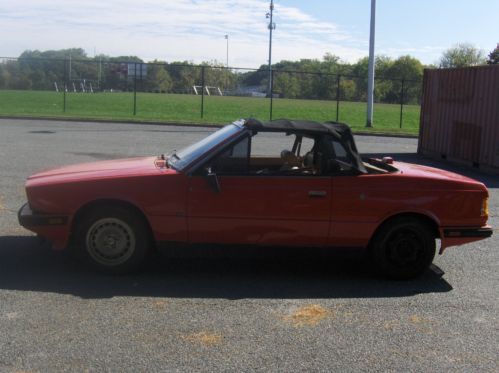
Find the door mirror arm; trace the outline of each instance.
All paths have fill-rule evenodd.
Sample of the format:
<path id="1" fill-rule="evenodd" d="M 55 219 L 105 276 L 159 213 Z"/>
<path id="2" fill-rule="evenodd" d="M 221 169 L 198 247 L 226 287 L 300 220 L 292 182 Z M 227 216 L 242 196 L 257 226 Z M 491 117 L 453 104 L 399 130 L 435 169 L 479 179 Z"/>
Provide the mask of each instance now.
<path id="1" fill-rule="evenodd" d="M 207 180 L 207 181 L 210 186 L 215 193 L 220 193 L 221 191 L 221 189 L 219 179 L 217 175 L 213 172 L 209 171 L 206 176 Z"/>

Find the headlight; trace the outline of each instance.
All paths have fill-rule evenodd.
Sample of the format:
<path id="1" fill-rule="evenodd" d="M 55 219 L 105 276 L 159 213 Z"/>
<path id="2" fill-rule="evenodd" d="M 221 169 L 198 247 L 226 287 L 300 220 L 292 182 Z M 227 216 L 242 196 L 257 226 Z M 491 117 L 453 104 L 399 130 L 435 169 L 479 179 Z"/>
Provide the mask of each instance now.
<path id="1" fill-rule="evenodd" d="M 489 210 L 488 209 L 488 198 L 484 198 L 482 201 L 481 212 L 481 216 L 484 217 L 488 217 Z"/>

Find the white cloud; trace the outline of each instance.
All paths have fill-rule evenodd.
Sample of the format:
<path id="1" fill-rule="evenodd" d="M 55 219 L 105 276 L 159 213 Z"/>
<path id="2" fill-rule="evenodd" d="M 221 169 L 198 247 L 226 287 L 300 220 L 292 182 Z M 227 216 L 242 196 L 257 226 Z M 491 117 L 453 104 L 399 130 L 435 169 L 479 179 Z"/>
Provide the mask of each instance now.
<path id="1" fill-rule="evenodd" d="M 9 35 L 7 42 L 4 38 L 1 54 L 17 56 L 26 49 L 37 49 L 41 50 L 82 47 L 92 56 L 95 47 L 97 52 L 112 55 L 137 55 L 145 60 L 160 59 L 169 61 L 178 60 L 188 60 L 196 62 L 216 60 L 225 62 L 226 42 L 223 35 L 229 34 L 230 66 L 256 67 L 267 62 L 268 54 L 268 35 L 266 15 L 269 2 L 265 0 L 106 0 L 23 0 L 12 5 L 12 1 L 0 0 L 0 31 L 2 35 Z M 321 58 L 327 51 L 338 55 L 344 60 L 353 61 L 366 54 L 364 41 L 359 41 L 333 23 L 319 21 L 312 16 L 299 9 L 278 4 L 275 10 L 276 31 L 274 35 L 273 62 L 284 59 Z"/>

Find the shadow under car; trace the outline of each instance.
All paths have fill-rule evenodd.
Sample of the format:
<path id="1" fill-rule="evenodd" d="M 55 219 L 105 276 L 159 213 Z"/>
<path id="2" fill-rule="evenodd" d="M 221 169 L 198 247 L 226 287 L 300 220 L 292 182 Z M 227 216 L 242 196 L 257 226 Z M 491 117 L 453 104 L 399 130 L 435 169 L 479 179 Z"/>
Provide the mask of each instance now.
<path id="1" fill-rule="evenodd" d="M 133 275 L 115 276 L 94 273 L 79 265 L 68 251 L 54 251 L 42 245 L 35 236 L 2 236 L 0 240 L 0 289 L 9 290 L 47 292 L 61 294 L 69 294 L 83 298 L 110 298 L 116 296 L 163 297 L 184 298 L 222 298 L 229 299 L 262 298 L 294 299 L 404 297 L 425 293 L 449 292 L 453 289 L 438 269 L 429 270 L 419 278 L 409 281 L 390 281 L 376 277 L 362 254 L 346 250 L 331 250 L 318 253 L 307 249 L 290 251 L 284 248 L 273 253 L 262 255 L 238 255 L 235 248 L 226 255 L 187 257 L 181 258 L 163 254 L 158 255 L 142 272 Z"/>

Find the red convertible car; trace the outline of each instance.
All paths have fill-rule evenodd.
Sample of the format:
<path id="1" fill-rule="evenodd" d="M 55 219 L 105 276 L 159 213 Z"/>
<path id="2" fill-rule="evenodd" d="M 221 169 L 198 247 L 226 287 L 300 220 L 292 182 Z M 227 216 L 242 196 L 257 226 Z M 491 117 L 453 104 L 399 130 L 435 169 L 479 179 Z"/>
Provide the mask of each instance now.
<path id="1" fill-rule="evenodd" d="M 488 224 L 488 191 L 482 183 L 448 171 L 385 159 L 360 159 L 349 126 L 340 123 L 279 120 L 265 123 L 250 119 L 231 123 L 191 146 L 167 156 L 125 159 L 74 165 L 34 174 L 26 181 L 27 203 L 20 210 L 18 216 L 21 225 L 50 241 L 56 249 L 72 247 L 93 267 L 107 272 L 122 273 L 138 268 L 148 253 L 160 243 L 248 245 L 298 247 L 351 247 L 366 248 L 378 270 L 392 278 L 410 278 L 421 274 L 432 263 L 436 248 L 436 239 L 440 239 L 440 254 L 448 247 L 483 239 L 493 234 Z"/>

